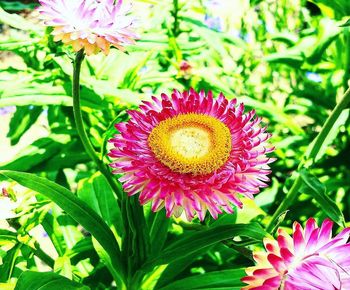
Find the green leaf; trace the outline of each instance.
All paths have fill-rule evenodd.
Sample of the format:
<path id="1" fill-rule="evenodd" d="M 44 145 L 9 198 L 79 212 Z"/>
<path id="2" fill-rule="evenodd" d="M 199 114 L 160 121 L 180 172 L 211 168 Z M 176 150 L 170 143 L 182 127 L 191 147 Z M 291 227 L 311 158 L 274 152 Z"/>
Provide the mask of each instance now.
<path id="1" fill-rule="evenodd" d="M 85 164 L 91 161 L 90 157 L 88 155 L 84 150 L 80 140 L 75 139 L 60 148 L 61 150 L 45 161 L 41 163 L 35 167 L 35 172 L 46 171 L 44 172 L 53 171 L 57 171 L 66 168 L 74 168 L 78 164 Z"/>
<path id="2" fill-rule="evenodd" d="M 0 282 L 6 282 L 11 278 L 14 271 L 14 269 L 16 265 L 16 260 L 20 254 L 20 252 L 22 245 L 23 244 L 17 243 L 14 247 L 9 250 L 3 258 L 3 263 L 0 267 Z"/>
<path id="3" fill-rule="evenodd" d="M 0 164 L 0 169 L 29 171 L 34 167 L 46 162 L 50 158 L 57 154 L 61 150 L 63 145 L 69 140 L 69 137 L 65 135 L 52 135 L 51 137 L 43 138 L 39 139 L 35 141 L 30 145 L 22 150 L 15 156 L 14 161 L 3 163 Z"/>
<path id="4" fill-rule="evenodd" d="M 34 107 L 30 108 L 30 107 L 17 106 L 16 111 L 13 116 L 10 123 L 9 131 L 7 135 L 7 137 L 11 139 L 11 146 L 16 145 L 25 132 L 34 124 L 40 115 L 42 111 L 42 107 Z"/>
<path id="5" fill-rule="evenodd" d="M 130 197 L 123 201 L 123 212 L 125 212 L 127 216 L 124 226 L 126 230 L 122 251 L 123 251 L 123 259 L 128 265 L 128 269 L 133 273 L 138 270 L 145 261 L 149 255 L 150 249 L 150 240 L 148 226 L 145 219 L 143 208 L 140 204 L 138 199 L 135 195 Z"/>
<path id="6" fill-rule="evenodd" d="M 291 66 L 295 68 L 299 68 L 304 61 L 304 58 L 300 51 L 298 51 L 292 48 L 281 53 L 277 52 L 278 53 L 273 53 L 265 57 L 265 61 L 272 63 L 280 63 L 285 64 Z"/>
<path id="7" fill-rule="evenodd" d="M 69 257 L 67 256 L 62 256 L 64 257 L 59 257 L 55 260 L 54 269 L 55 273 L 59 274 L 69 279 L 71 279 L 73 278 L 71 261 Z"/>
<path id="8" fill-rule="evenodd" d="M 162 264 L 168 264 L 187 256 L 201 249 L 217 243 L 224 240 L 239 236 L 248 237 L 260 241 L 267 235 L 260 225 L 256 223 L 251 223 L 249 224 L 244 224 L 224 225 L 211 228 L 202 231 L 184 235 L 164 249 L 162 251 L 158 256 L 149 259 L 149 261 L 143 266 L 146 268 Z"/>
<path id="9" fill-rule="evenodd" d="M 164 287 L 169 284 L 176 280 L 176 277 L 181 275 L 181 273 L 185 271 L 195 262 L 197 257 L 202 254 L 210 250 L 213 246 L 211 244 L 210 246 L 202 248 L 197 251 L 192 253 L 192 254 L 185 257 L 177 260 L 167 265 L 157 266 L 160 268 L 166 266 L 166 268 L 161 270 L 163 270 L 160 276 L 157 280 L 155 289 L 159 288 Z"/>
<path id="10" fill-rule="evenodd" d="M 14 105 L 21 106 L 31 105 L 35 106 L 50 105 L 72 106 L 73 100 L 71 96 L 71 82 L 67 81 L 60 85 L 56 82 L 53 82 L 52 76 L 42 75 L 35 75 L 26 71 L 18 71 L 9 69 L 0 74 L 0 107 L 10 106 Z M 103 109 L 107 107 L 107 103 L 100 96 L 87 86 L 82 85 L 81 92 L 81 98 L 82 106 L 97 109 Z M 39 77 L 44 78 L 46 82 L 38 81 Z"/>
<path id="11" fill-rule="evenodd" d="M 16 50 L 25 48 L 30 47 L 39 42 L 40 40 L 41 39 L 37 39 L 23 40 L 24 39 L 18 40 L 11 39 L 9 40 L 5 40 L 1 41 L 0 39 L 0 50 L 3 51 L 16 51 Z"/>
<path id="12" fill-rule="evenodd" d="M 9 242 L 12 243 L 17 241 L 17 234 L 14 232 L 4 229 L 0 229 L 0 246 L 2 246 L 5 241 L 5 243 Z"/>
<path id="13" fill-rule="evenodd" d="M 113 226 L 117 232 L 120 237 L 124 231 L 123 222 L 121 219 L 121 215 L 117 200 L 114 193 L 106 179 L 101 173 L 97 173 L 89 178 L 80 181 L 78 187 L 78 197 L 85 201 L 109 226 Z"/>
<path id="14" fill-rule="evenodd" d="M 18 1 L 12 1 L 10 2 L 5 0 L 1 0 L 0 2 L 0 6 L 6 10 L 17 11 L 22 11 L 26 9 L 32 9 L 38 6 L 34 3 L 27 3 L 29 4 L 22 3 Z"/>
<path id="15" fill-rule="evenodd" d="M 328 19 L 322 19 L 319 26 L 320 31 L 318 37 L 317 42 L 308 50 L 306 54 L 308 63 L 313 64 L 319 63 L 325 51 L 333 41 L 337 38 L 341 31 L 335 22 L 332 21 Z"/>
<path id="16" fill-rule="evenodd" d="M 196 289 L 204 289 L 202 288 L 214 289 L 224 287 L 229 287 L 229 289 L 236 289 L 234 288 L 240 289 L 244 284 L 239 280 L 246 275 L 244 269 L 233 269 L 231 270 L 225 270 L 210 272 L 189 277 L 171 283 L 164 287 L 158 290 L 178 290 L 189 289 L 187 290 Z"/>
<path id="17" fill-rule="evenodd" d="M 346 27 L 350 26 L 350 19 L 348 19 L 345 23 L 340 25 L 339 27 Z"/>
<path id="18" fill-rule="evenodd" d="M 348 121 L 349 115 L 349 109 L 344 109 L 341 113 L 335 122 L 332 126 L 329 132 L 323 142 L 315 158 L 315 162 L 321 159 L 326 152 L 327 148 L 334 142 L 339 132 L 341 127 L 346 124 L 347 119 Z M 309 146 L 307 152 L 306 151 L 306 155 L 307 157 L 310 152 L 312 146 Z"/>
<path id="19" fill-rule="evenodd" d="M 150 227 L 150 236 L 151 254 L 154 255 L 158 254 L 163 248 L 164 245 L 168 234 L 169 225 L 171 220 L 167 218 L 164 210 L 162 210 L 155 213 L 151 213 L 154 218 Z"/>
<path id="20" fill-rule="evenodd" d="M 120 85 L 121 88 L 128 89 L 134 89 L 140 77 L 139 76 L 139 71 L 146 65 L 148 61 L 151 57 L 154 52 L 154 50 L 150 50 L 141 61 L 134 66 L 129 69 L 126 73 L 123 80 Z"/>
<path id="21" fill-rule="evenodd" d="M 70 280 L 64 277 L 54 273 L 50 272 L 36 272 L 28 271 L 22 273 L 19 278 L 16 286 L 14 290 L 51 290 L 55 289 L 74 290 L 86 290 L 90 289 L 89 287 Z"/>
<path id="22" fill-rule="evenodd" d="M 26 31 L 31 31 L 41 34 L 39 33 L 43 32 L 43 28 L 39 25 L 37 25 L 27 20 L 21 16 L 17 14 L 12 14 L 8 13 L 3 9 L 0 6 L 0 23 L 3 23 L 15 28 Z"/>
<path id="23" fill-rule="evenodd" d="M 340 226 L 345 227 L 345 222 L 343 214 L 336 204 L 327 194 L 326 188 L 316 177 L 309 173 L 305 168 L 300 171 L 300 175 L 303 182 L 301 189 L 301 191 L 306 193 L 314 197 L 314 198 L 319 204 L 321 208 L 329 218 L 336 222 Z"/>
<path id="24" fill-rule="evenodd" d="M 120 276 L 120 281 L 116 281 L 122 284 L 124 270 L 121 262 L 119 246 L 113 233 L 101 217 L 84 202 L 77 197 L 67 189 L 44 178 L 39 177 L 33 174 L 5 170 L 1 170 L 0 173 L 6 177 L 14 180 L 24 186 L 42 194 L 50 199 L 58 205 L 95 237 L 95 238 L 101 245 L 108 254 Z"/>

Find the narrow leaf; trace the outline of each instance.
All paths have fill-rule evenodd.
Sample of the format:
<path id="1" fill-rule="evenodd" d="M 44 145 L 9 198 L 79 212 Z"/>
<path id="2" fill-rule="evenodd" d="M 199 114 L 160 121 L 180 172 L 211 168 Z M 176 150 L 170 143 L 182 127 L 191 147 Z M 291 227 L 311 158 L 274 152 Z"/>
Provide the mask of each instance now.
<path id="1" fill-rule="evenodd" d="M 172 290 L 195 289 L 204 289 L 202 288 L 214 289 L 224 287 L 231 287 L 228 289 L 233 289 L 234 286 L 239 288 L 245 285 L 239 280 L 246 275 L 244 269 L 233 269 L 231 270 L 225 270 L 206 273 L 193 276 L 182 279 L 169 284 L 158 290 Z"/>
<path id="2" fill-rule="evenodd" d="M 21 274 L 17 283 L 15 290 L 47 290 L 57 289 L 72 290 L 87 290 L 91 288 L 70 280 L 64 277 L 54 273 L 50 272 L 41 272 L 43 273 L 37 272 L 28 271 Z"/>
<path id="3" fill-rule="evenodd" d="M 108 254 L 113 262 L 118 272 L 122 277 L 123 269 L 120 258 L 120 252 L 118 244 L 113 233 L 99 215 L 82 201 L 67 189 L 44 178 L 39 177 L 33 174 L 21 172 L 2 170 L 0 173 L 6 177 L 14 180 L 24 186 L 40 193 L 49 198 L 64 210 L 88 231 L 90 232 L 101 245 Z"/>
<path id="4" fill-rule="evenodd" d="M 345 227 L 345 222 L 343 214 L 336 204 L 327 194 L 326 188 L 316 177 L 311 174 L 305 169 L 300 171 L 300 175 L 302 179 L 303 183 L 301 190 L 302 191 L 314 197 L 314 198 L 319 204 L 321 208 L 328 217 L 334 221 L 340 226 Z"/>
<path id="5" fill-rule="evenodd" d="M 223 240 L 232 238 L 238 236 L 243 236 L 252 238 L 260 241 L 266 236 L 266 232 L 262 229 L 260 225 L 256 223 L 252 223 L 250 224 L 244 224 L 224 225 L 193 233 L 184 235 L 184 236 L 168 246 L 157 256 L 150 259 L 144 266 L 145 268 L 163 264 L 168 264 L 187 256 L 201 249 L 217 243 Z"/>

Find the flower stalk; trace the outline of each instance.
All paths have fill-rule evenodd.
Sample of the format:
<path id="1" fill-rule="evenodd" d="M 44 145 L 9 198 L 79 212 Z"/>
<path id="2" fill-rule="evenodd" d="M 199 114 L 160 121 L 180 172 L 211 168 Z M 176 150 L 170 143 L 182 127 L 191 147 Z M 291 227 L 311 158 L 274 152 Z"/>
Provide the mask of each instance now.
<path id="1" fill-rule="evenodd" d="M 98 156 L 89 139 L 85 130 L 83 120 L 81 109 L 80 94 L 80 77 L 81 65 L 85 55 L 83 49 L 77 52 L 73 65 L 73 84 L 72 88 L 73 104 L 73 109 L 75 122 L 77 131 L 85 150 L 94 163 L 96 164 L 98 169 L 105 177 L 120 201 L 123 198 L 121 194 L 117 184 L 110 174 L 109 170 L 106 166 Z"/>
<path id="2" fill-rule="evenodd" d="M 317 135 L 315 139 L 310 145 L 304 156 L 303 161 L 298 165 L 298 170 L 305 166 L 306 161 L 312 161 L 313 164 L 317 157 L 319 152 L 332 128 L 336 122 L 343 110 L 349 105 L 350 101 L 350 86 L 344 94 L 341 99 L 327 119 L 318 135 Z M 298 173 L 291 188 L 284 199 L 275 212 L 266 228 L 267 232 L 270 232 L 274 227 L 276 222 L 280 215 L 290 207 L 294 202 L 302 185 L 302 181 L 301 177 Z"/>

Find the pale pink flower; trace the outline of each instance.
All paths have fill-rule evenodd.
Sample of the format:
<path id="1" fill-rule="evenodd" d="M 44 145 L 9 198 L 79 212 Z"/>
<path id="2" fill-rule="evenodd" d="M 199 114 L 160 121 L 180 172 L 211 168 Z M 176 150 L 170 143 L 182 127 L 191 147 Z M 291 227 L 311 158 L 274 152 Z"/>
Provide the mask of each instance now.
<path id="1" fill-rule="evenodd" d="M 277 241 L 272 239 L 265 239 L 264 242 L 266 252 L 255 252 L 253 256 L 257 265 L 246 269 L 247 276 L 241 280 L 249 285 L 242 288 L 244 290 L 252 289 L 257 290 L 273 290 L 277 289 L 286 290 L 343 290 L 350 289 L 350 259 L 349 255 L 350 245 L 348 241 L 350 234 L 350 228 L 343 229 L 339 234 L 332 238 L 332 229 L 333 223 L 327 218 L 319 228 L 312 217 L 306 223 L 305 229 L 296 221 L 293 226 L 293 235 L 292 237 L 282 229 L 278 229 L 278 234 Z"/>
<path id="2" fill-rule="evenodd" d="M 83 48 L 88 55 L 98 53 L 101 49 L 107 56 L 111 45 L 123 51 L 124 51 L 123 44 L 133 44 L 137 35 L 131 30 L 132 18 L 127 15 L 131 5 L 122 5 L 122 0 L 115 1 L 113 0 L 39 0 L 41 5 L 38 9 L 41 18 L 47 26 L 53 26 L 54 41 L 61 41 L 66 44 L 71 44 L 74 50 L 78 51 Z"/>
<path id="3" fill-rule="evenodd" d="M 153 102 L 144 101 L 140 107 L 140 111 L 132 110 L 128 112 L 131 118 L 128 122 L 115 125 L 120 133 L 109 141 L 115 145 L 109 155 L 117 160 L 110 165 L 115 169 L 114 173 L 124 174 L 120 179 L 126 192 L 130 195 L 138 194 L 141 204 L 151 202 L 153 212 L 165 207 L 167 217 L 172 215 L 179 216 L 184 209 L 187 219 L 191 220 L 197 211 L 199 219 L 204 220 L 207 209 L 215 219 L 223 210 L 228 213 L 233 213 L 232 204 L 242 208 L 242 203 L 239 199 L 240 194 L 253 200 L 253 195 L 259 192 L 259 187 L 265 187 L 270 172 L 268 164 L 273 161 L 265 155 L 274 149 L 265 142 L 270 138 L 270 134 L 266 133 L 266 127 L 260 127 L 261 118 L 254 118 L 255 111 L 244 113 L 244 104 L 237 105 L 237 99 L 228 101 L 221 93 L 216 100 L 210 91 L 206 97 L 204 91 L 197 93 L 192 89 L 188 92 L 181 93 L 175 90 L 170 97 L 163 93 L 160 99 L 153 97 Z"/>

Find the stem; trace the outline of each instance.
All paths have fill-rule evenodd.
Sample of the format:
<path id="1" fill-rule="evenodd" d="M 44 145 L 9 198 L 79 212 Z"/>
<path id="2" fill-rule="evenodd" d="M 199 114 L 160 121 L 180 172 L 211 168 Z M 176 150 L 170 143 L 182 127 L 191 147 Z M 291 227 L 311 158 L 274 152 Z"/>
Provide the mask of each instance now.
<path id="1" fill-rule="evenodd" d="M 342 112 L 348 105 L 350 102 L 350 88 L 348 88 L 344 94 L 341 100 L 336 106 L 333 110 L 331 114 L 327 119 L 318 135 L 316 137 L 314 141 L 315 142 L 312 142 L 310 146 L 311 146 L 310 150 L 307 150 L 306 156 L 306 160 L 310 159 L 314 160 L 317 156 L 319 151 L 323 144 L 330 131 Z M 302 163 L 298 166 L 299 170 L 302 166 Z"/>
<path id="2" fill-rule="evenodd" d="M 178 0 L 173 0 L 173 9 L 172 14 L 174 18 L 173 29 L 173 34 L 176 38 L 180 33 L 179 30 L 178 15 L 179 9 Z"/>
<path id="3" fill-rule="evenodd" d="M 34 255 L 35 255 L 40 259 L 47 265 L 53 269 L 54 267 L 54 263 L 55 263 L 54 259 L 47 254 L 37 245 L 36 244 L 36 248 L 37 249 L 33 250 Z"/>
<path id="4" fill-rule="evenodd" d="M 73 99 L 73 109 L 75 122 L 77 130 L 85 150 L 97 166 L 98 170 L 104 175 L 111 187 L 117 196 L 119 202 L 121 202 L 123 198 L 116 182 L 111 175 L 109 170 L 103 162 L 99 158 L 89 139 L 85 130 L 82 116 L 80 100 L 80 75 L 81 65 L 84 58 L 84 52 L 82 48 L 76 55 L 73 66 L 73 87 L 72 91 Z M 121 290 L 126 290 L 126 286 L 124 282 L 122 277 L 115 281 L 118 285 Z M 112 265 L 115 264 L 111 260 Z"/>
<path id="5" fill-rule="evenodd" d="M 75 122 L 77 131 L 79 136 L 86 151 L 90 157 L 95 163 L 98 169 L 105 177 L 120 201 L 123 198 L 116 182 L 112 177 L 109 170 L 103 162 L 99 158 L 88 137 L 84 127 L 83 119 L 81 110 L 80 97 L 80 75 L 81 65 L 84 58 L 84 51 L 80 50 L 76 55 L 73 66 L 73 86 L 72 90 L 73 100 L 73 109 Z"/>
<path id="6" fill-rule="evenodd" d="M 305 164 L 305 161 L 311 160 L 314 162 L 318 154 L 330 131 L 342 112 L 348 105 L 350 102 L 350 88 L 348 88 L 340 101 L 333 110 L 327 119 L 318 135 L 316 137 L 314 141 L 310 145 L 304 156 L 303 161 L 299 164 L 298 169 L 302 168 Z M 297 196 L 300 188 L 302 184 L 302 180 L 299 174 L 298 174 L 291 188 L 284 199 L 275 212 L 272 217 L 266 229 L 269 232 L 274 228 L 276 221 L 281 214 L 290 207 L 293 203 Z"/>

